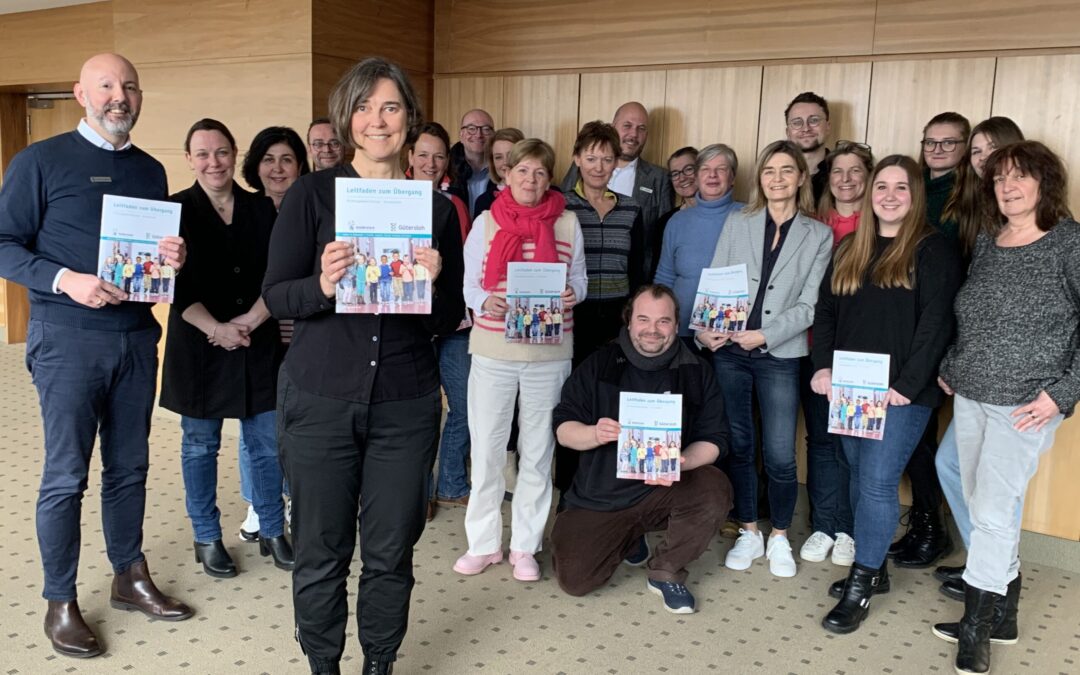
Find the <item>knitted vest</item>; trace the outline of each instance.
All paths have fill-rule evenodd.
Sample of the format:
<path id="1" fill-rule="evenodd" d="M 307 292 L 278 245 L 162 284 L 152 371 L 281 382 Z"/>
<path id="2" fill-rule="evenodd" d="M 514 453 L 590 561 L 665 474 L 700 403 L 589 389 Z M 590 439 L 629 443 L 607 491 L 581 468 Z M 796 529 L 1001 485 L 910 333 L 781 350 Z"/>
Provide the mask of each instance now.
<path id="1" fill-rule="evenodd" d="M 563 312 L 562 327 L 562 342 L 557 345 L 507 343 L 505 339 L 505 320 L 480 315 L 474 316 L 474 327 L 470 335 L 469 353 L 499 360 L 537 362 L 571 360 L 573 352 L 573 310 Z M 568 271 L 572 261 L 577 217 L 570 211 L 564 211 L 554 224 L 557 254 L 560 262 L 566 263 Z M 485 215 L 485 252 L 481 276 L 486 268 L 491 242 L 499 228 L 489 210 Z M 534 244 L 526 241 L 523 246 L 523 259 L 528 262 L 534 258 Z M 493 294 L 503 299 L 506 295 L 506 280 L 504 276 L 499 282 Z"/>

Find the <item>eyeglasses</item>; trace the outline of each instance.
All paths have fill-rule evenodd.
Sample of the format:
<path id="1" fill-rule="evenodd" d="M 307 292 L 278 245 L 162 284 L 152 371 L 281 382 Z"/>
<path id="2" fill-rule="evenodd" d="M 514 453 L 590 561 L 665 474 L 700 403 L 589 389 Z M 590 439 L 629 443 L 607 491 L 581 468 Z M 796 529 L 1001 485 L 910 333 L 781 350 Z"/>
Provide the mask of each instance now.
<path id="1" fill-rule="evenodd" d="M 800 130 L 807 126 L 814 128 L 818 128 L 826 119 L 822 116 L 814 115 L 806 118 L 795 118 L 788 120 L 788 126 L 793 129 Z"/>
<path id="2" fill-rule="evenodd" d="M 692 178 L 696 172 L 695 164 L 690 164 L 680 170 L 674 170 L 669 172 L 669 178 L 673 181 L 677 180 L 680 176 L 688 178 Z"/>
<path id="3" fill-rule="evenodd" d="M 870 145 L 863 143 L 846 140 L 838 140 L 835 145 L 834 152 L 842 152 L 857 149 L 863 150 L 868 153 L 872 153 L 872 149 Z"/>
<path id="4" fill-rule="evenodd" d="M 311 142 L 312 149 L 320 152 L 328 148 L 335 150 L 342 148 L 342 144 L 338 139 L 333 139 L 329 141 L 325 141 L 319 140 Z"/>
<path id="5" fill-rule="evenodd" d="M 479 133 L 485 136 L 494 133 L 494 127 L 487 125 L 478 126 L 480 125 L 469 124 L 461 127 L 461 131 L 464 131 L 471 135 Z"/>
<path id="6" fill-rule="evenodd" d="M 934 152 L 938 150 L 938 148 L 945 152 L 950 152 L 956 149 L 956 148 L 962 141 L 954 139 L 947 139 L 939 141 L 930 139 L 923 139 L 922 142 L 923 149 L 928 152 Z"/>

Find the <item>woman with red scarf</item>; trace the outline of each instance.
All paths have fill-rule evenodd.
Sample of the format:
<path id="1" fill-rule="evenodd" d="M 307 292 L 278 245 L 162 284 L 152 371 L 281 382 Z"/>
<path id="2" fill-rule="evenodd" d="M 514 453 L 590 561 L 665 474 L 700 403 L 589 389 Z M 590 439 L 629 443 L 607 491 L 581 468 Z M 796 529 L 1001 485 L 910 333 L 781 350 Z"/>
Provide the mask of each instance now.
<path id="1" fill-rule="evenodd" d="M 573 349 L 573 306 L 585 298 L 587 286 L 583 239 L 577 217 L 565 208 L 563 194 L 549 189 L 555 155 L 547 142 L 529 138 L 513 145 L 507 177 L 509 188 L 500 192 L 489 210 L 476 218 L 465 244 L 464 292 L 467 306 L 474 311 L 474 325 L 470 338 L 471 367 L 468 386 L 468 415 L 471 440 L 472 485 L 465 520 L 469 548 L 452 567 L 459 574 L 474 575 L 503 560 L 501 507 L 505 486 L 503 471 L 515 400 L 519 400 L 519 439 L 520 465 L 512 506 L 512 522 L 509 560 L 519 581 L 537 581 L 541 572 L 534 556 L 539 551 L 552 496 L 551 465 L 555 442 L 552 430 L 552 411 L 558 402 L 563 382 L 570 374 Z M 561 344 L 507 343 L 505 337 L 505 317 L 509 307 L 505 298 L 508 262 L 566 263 L 568 284 L 561 297 L 564 312 Z"/>

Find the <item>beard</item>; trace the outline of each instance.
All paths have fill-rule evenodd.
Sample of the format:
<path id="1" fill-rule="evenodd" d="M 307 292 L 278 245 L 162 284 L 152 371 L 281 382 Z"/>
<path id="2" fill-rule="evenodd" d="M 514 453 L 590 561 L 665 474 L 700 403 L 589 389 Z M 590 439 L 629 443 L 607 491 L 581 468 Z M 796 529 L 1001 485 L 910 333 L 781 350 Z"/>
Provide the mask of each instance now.
<path id="1" fill-rule="evenodd" d="M 133 112 L 128 104 L 121 102 L 108 104 L 99 110 L 94 108 L 91 103 L 87 103 L 85 107 L 86 116 L 97 122 L 99 126 L 110 134 L 118 136 L 125 136 L 129 134 L 138 119 L 138 112 Z M 112 112 L 124 112 L 125 117 L 115 122 L 106 116 Z"/>

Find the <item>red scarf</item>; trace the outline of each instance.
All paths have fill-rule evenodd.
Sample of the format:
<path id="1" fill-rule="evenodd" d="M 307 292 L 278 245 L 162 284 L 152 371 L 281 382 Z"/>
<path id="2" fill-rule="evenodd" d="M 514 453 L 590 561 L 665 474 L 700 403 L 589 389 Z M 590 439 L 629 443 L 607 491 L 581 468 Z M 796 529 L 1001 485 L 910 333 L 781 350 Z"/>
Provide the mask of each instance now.
<path id="1" fill-rule="evenodd" d="M 565 209 L 565 200 L 561 193 L 549 189 L 538 205 L 530 207 L 520 205 L 512 198 L 511 189 L 499 191 L 491 208 L 492 216 L 499 227 L 490 245 L 482 286 L 485 290 L 493 291 L 500 280 L 506 276 L 508 263 L 523 261 L 523 245 L 526 240 L 535 243 L 533 262 L 559 262 L 555 243 L 554 224 Z"/>

